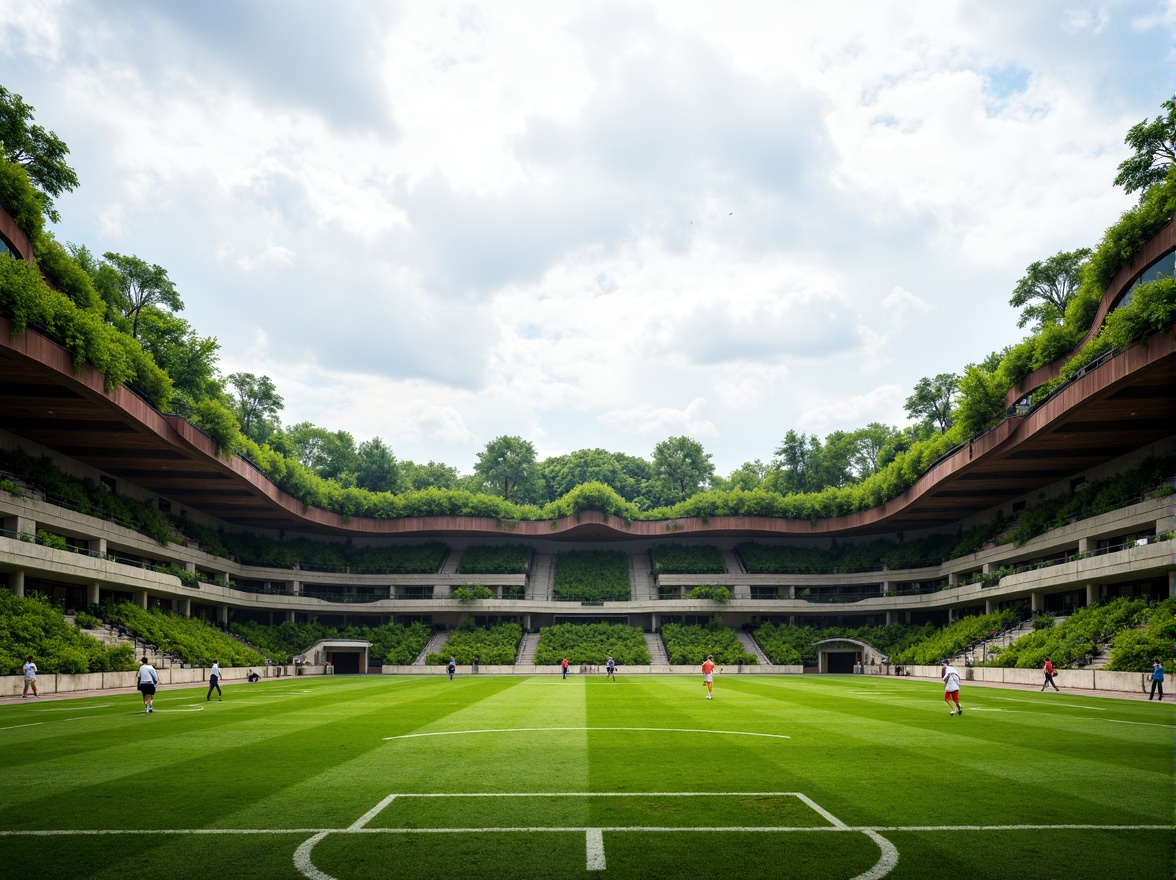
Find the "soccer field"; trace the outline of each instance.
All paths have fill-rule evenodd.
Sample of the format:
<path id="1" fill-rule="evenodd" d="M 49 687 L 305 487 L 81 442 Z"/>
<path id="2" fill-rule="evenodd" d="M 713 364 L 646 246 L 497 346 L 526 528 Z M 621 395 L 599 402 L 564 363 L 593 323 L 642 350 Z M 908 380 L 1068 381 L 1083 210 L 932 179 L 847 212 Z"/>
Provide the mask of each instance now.
<path id="1" fill-rule="evenodd" d="M 699 677 L 561 677 L 305 677 L 226 687 L 224 702 L 206 702 L 203 689 L 163 689 L 148 717 L 136 692 L 0 706 L 0 876 L 18 878 L 455 878 L 894 878 L 1161 878 L 1173 874 L 1173 740 L 1176 718 L 1167 704 L 964 686 L 964 715 L 950 718 L 938 683 L 853 676 L 716 676 L 715 700 L 706 701 Z"/>

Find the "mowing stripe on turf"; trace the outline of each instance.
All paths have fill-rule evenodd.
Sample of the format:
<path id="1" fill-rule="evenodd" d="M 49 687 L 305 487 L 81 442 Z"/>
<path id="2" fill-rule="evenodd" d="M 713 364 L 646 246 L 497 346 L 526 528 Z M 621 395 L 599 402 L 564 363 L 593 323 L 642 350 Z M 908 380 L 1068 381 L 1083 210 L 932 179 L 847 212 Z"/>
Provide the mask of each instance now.
<path id="1" fill-rule="evenodd" d="M 385 741 L 416 738 L 480 734 L 528 732 L 586 732 L 603 731 L 626 732 L 670 732 L 732 735 L 782 739 L 791 739 L 789 735 L 743 731 L 684 728 L 622 727 L 531 727 L 527 728 L 483 729 L 424 732 L 383 737 Z"/>

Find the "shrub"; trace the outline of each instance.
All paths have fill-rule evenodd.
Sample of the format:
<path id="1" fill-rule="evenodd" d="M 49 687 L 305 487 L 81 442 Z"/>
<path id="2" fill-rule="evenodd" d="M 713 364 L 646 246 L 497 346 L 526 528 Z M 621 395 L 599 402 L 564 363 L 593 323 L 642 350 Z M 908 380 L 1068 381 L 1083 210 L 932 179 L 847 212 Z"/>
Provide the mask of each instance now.
<path id="1" fill-rule="evenodd" d="M 128 671 L 137 667 L 130 646 L 110 647 L 73 627 L 68 626 L 60 610 L 45 597 L 38 594 L 19 597 L 0 587 L 0 674 L 18 674 L 22 669 L 25 657 L 31 653 L 41 672 L 74 672 Z"/>
<path id="2" fill-rule="evenodd" d="M 214 626 L 200 619 L 184 617 L 155 609 L 147 611 L 129 602 L 104 602 L 99 609 L 101 616 L 107 621 L 121 626 L 138 637 L 162 650 L 177 656 L 192 666 L 210 666 L 215 659 L 224 666 L 247 666 L 263 664 L 264 659 L 258 652 L 246 646 Z"/>
<path id="3" fill-rule="evenodd" d="M 650 658 L 641 629 L 626 625 L 602 623 L 586 624 L 567 623 L 541 628 L 534 658 L 535 665 L 557 665 L 565 656 L 574 664 L 603 665 L 610 654 L 620 666 L 649 665 Z"/>
<path id="4" fill-rule="evenodd" d="M 712 545 L 663 544 L 654 548 L 655 570 L 659 573 L 692 574 L 722 574 L 727 572 L 721 549 Z"/>
<path id="5" fill-rule="evenodd" d="M 525 573 L 530 550 L 527 546 L 519 544 L 508 545 L 472 545 L 463 552 L 459 563 L 458 572 L 464 574 L 520 574 Z"/>
<path id="6" fill-rule="evenodd" d="M 522 626 L 516 623 L 503 623 L 490 628 L 478 628 L 467 624 L 452 631 L 442 651 L 430 653 L 425 661 L 429 665 L 441 665 L 447 663 L 449 657 L 454 656 L 461 665 L 470 665 L 476 656 L 480 663 L 490 665 L 514 665 L 522 635 Z"/>
<path id="7" fill-rule="evenodd" d="M 489 587 L 482 585 L 465 585 L 454 588 L 452 592 L 452 597 L 461 602 L 468 602 L 478 600 L 489 599 L 493 597 L 493 593 Z"/>
<path id="8" fill-rule="evenodd" d="M 627 555 L 618 551 L 598 550 L 596 551 L 562 552 L 557 554 L 553 590 L 555 598 L 576 601 L 621 601 L 629 599 L 630 591 Z"/>
<path id="9" fill-rule="evenodd" d="M 1025 668 L 1039 668 L 1047 656 L 1058 667 L 1068 666 L 1085 657 L 1099 652 L 1102 645 L 1113 640 L 1117 644 L 1124 634 L 1136 629 L 1146 618 L 1150 610 L 1146 599 L 1124 599 L 1076 610 L 1065 622 L 1058 626 L 1035 630 L 1018 639 L 1002 651 L 998 657 L 988 661 L 986 665 L 993 666 Z M 1151 656 L 1147 656 L 1145 668 L 1151 669 Z M 1123 660 L 1128 665 L 1136 660 Z"/>
<path id="10" fill-rule="evenodd" d="M 721 604 L 725 604 L 730 601 L 731 595 L 730 591 L 726 586 L 720 585 L 701 585 L 692 589 L 687 598 L 692 599 L 711 600 Z"/>
<path id="11" fill-rule="evenodd" d="M 756 656 L 747 652 L 734 631 L 726 627 L 719 620 L 715 619 L 705 626 L 687 625 L 668 623 L 662 626 L 661 633 L 670 663 L 676 665 L 701 664 L 708 654 L 714 656 L 716 664 L 757 664 Z"/>

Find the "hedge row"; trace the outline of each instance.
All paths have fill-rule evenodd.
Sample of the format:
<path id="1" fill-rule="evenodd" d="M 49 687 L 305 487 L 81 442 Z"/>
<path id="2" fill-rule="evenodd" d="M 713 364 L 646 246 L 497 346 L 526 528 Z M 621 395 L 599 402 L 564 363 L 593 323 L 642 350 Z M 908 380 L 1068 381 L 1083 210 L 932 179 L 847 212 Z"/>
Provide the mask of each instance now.
<path id="1" fill-rule="evenodd" d="M 708 545 L 665 544 L 657 546 L 654 550 L 655 569 L 658 573 L 689 574 L 726 574 L 726 567 L 722 552 L 718 547 Z"/>
<path id="2" fill-rule="evenodd" d="M 530 550 L 527 546 L 520 544 L 509 545 L 472 545 L 464 551 L 459 562 L 458 572 L 464 574 L 524 574 Z"/>
<path id="3" fill-rule="evenodd" d="M 202 619 L 185 617 L 155 609 L 147 611 L 129 602 L 104 602 L 98 609 L 99 616 L 106 621 L 121 626 L 136 636 L 192 666 L 207 667 L 217 660 L 226 668 L 264 664 L 263 656 Z"/>
<path id="4" fill-rule="evenodd" d="M 929 637 L 907 648 L 895 652 L 890 656 L 894 662 L 903 664 L 934 665 L 961 652 L 965 648 L 1014 625 L 1025 617 L 1025 612 L 1019 609 L 1010 609 L 990 614 L 966 617 L 936 632 Z"/>
<path id="5" fill-rule="evenodd" d="M 624 601 L 630 598 L 630 588 L 627 555 L 619 551 L 598 550 L 565 552 L 558 553 L 556 557 L 553 594 L 556 599 L 579 601 Z"/>
<path id="6" fill-rule="evenodd" d="M 701 664 L 708 655 L 713 655 L 716 664 L 734 664 L 753 665 L 758 662 L 756 656 L 747 652 L 736 633 L 716 619 L 706 626 L 666 623 L 661 628 L 661 633 L 669 661 L 673 665 Z"/>
<path id="7" fill-rule="evenodd" d="M 447 663 L 450 656 L 454 656 L 460 665 L 471 665 L 476 657 L 481 664 L 492 665 L 514 665 L 522 638 L 522 627 L 516 623 L 503 623 L 490 628 L 476 628 L 467 617 L 450 635 L 442 651 L 429 653 L 425 662 L 429 665 L 441 665 Z"/>
<path id="8" fill-rule="evenodd" d="M 60 609 L 47 598 L 38 594 L 19 597 L 0 587 L 0 675 L 21 675 L 26 657 L 31 653 L 40 673 L 79 673 L 134 670 L 138 665 L 132 645 L 109 646 L 67 624 Z"/>
<path id="9" fill-rule="evenodd" d="M 633 666 L 648 665 L 651 661 L 641 629 L 622 624 L 595 623 L 591 624 L 577 624 L 567 623 L 541 628 L 534 658 L 535 665 L 558 665 L 565 656 L 574 665 L 589 664 L 604 665 L 610 654 L 620 666 Z"/>

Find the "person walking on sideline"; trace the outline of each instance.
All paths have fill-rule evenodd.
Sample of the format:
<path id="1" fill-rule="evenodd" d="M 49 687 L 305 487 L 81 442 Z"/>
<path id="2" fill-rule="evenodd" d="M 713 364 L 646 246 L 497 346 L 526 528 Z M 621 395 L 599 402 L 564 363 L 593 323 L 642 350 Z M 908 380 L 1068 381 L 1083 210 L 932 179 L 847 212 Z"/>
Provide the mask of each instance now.
<path id="1" fill-rule="evenodd" d="M 568 675 L 569 664 L 569 660 L 565 656 L 561 662 L 562 677 L 566 679 Z"/>
<path id="2" fill-rule="evenodd" d="M 153 713 L 153 700 L 158 681 L 157 671 L 148 663 L 148 658 L 144 656 L 138 672 L 138 690 L 142 693 L 145 710 L 145 714 Z"/>
<path id="3" fill-rule="evenodd" d="M 1151 678 L 1152 683 L 1151 692 L 1149 696 L 1149 702 L 1155 697 L 1158 690 L 1158 697 L 1159 701 L 1163 701 L 1163 692 L 1164 670 L 1163 666 L 1157 658 L 1153 662 L 1153 670 Z"/>
<path id="4" fill-rule="evenodd" d="M 1044 660 L 1044 670 L 1045 680 L 1040 691 L 1044 691 L 1047 686 L 1052 686 L 1057 691 L 1059 690 L 1054 680 L 1055 670 L 1049 658 L 1047 656 Z"/>
<path id="5" fill-rule="evenodd" d="M 713 676 L 715 665 L 712 655 L 708 655 L 702 666 L 703 681 L 707 690 L 706 699 L 713 699 Z"/>
<path id="6" fill-rule="evenodd" d="M 962 716 L 962 708 L 959 703 L 960 679 L 958 672 L 948 663 L 944 660 L 941 676 L 945 684 L 945 698 L 950 710 L 950 715 L 954 716 L 958 714 Z"/>
<path id="7" fill-rule="evenodd" d="M 22 699 L 27 698 L 30 687 L 35 698 L 39 698 L 39 694 L 36 683 L 37 666 L 33 660 L 33 655 L 28 654 L 23 667 L 24 671 L 24 685 Z"/>
<path id="8" fill-rule="evenodd" d="M 455 657 L 451 655 L 447 664 L 447 669 L 449 678 L 452 682 L 455 674 L 457 665 Z"/>
<path id="9" fill-rule="evenodd" d="M 210 671 L 209 680 L 209 688 L 206 701 L 210 701 L 214 687 L 218 694 L 218 701 L 223 701 L 223 695 L 219 683 L 221 675 L 218 659 L 214 661 Z"/>
<path id="10" fill-rule="evenodd" d="M 611 680 L 615 683 L 615 671 L 616 663 L 614 658 L 611 655 L 607 657 L 606 666 L 607 678 Z"/>

